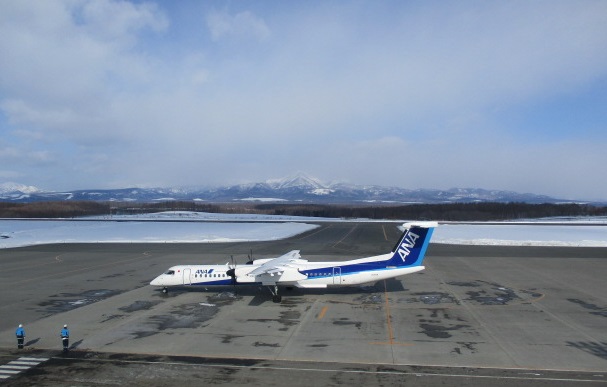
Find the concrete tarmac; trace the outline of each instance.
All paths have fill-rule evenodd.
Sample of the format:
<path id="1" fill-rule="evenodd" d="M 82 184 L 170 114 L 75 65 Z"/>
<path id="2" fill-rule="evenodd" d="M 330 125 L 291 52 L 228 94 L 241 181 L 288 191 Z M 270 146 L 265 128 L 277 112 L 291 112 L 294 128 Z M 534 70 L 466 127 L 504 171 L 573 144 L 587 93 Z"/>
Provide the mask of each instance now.
<path id="1" fill-rule="evenodd" d="M 77 386 L 80 380 L 99 380 L 99 384 L 162 385 L 174 368 L 183 374 L 183 381 L 209 382 L 211 376 L 233 385 L 283 385 L 266 376 L 286 377 L 316 384 L 344 384 L 351 380 L 374 380 L 376 385 L 392 385 L 424 375 L 423 385 L 453 384 L 453 378 L 465 378 L 467 385 L 499 385 L 514 381 L 524 385 L 574 385 L 583 381 L 607 384 L 607 248 L 549 248 L 430 245 L 423 272 L 364 286 L 319 290 L 281 289 L 282 304 L 273 304 L 268 289 L 255 287 L 175 288 L 167 295 L 146 284 L 173 264 L 212 264 L 229 262 L 230 255 L 243 264 L 252 248 L 254 258 L 279 255 L 298 248 L 305 260 L 343 260 L 389 252 L 400 233 L 393 223 L 322 223 L 319 228 L 284 241 L 214 244 L 86 244 L 38 246 L 0 251 L 0 365 L 28 354 L 51 359 L 31 369 L 5 379 L 10 383 L 59 385 L 65 382 Z M 62 356 L 59 332 L 65 322 L 72 328 L 71 353 Z M 14 331 L 19 322 L 26 328 L 26 350 L 17 351 Z M 168 373 L 145 371 L 153 366 Z M 252 370 L 265 368 L 264 376 Z"/>

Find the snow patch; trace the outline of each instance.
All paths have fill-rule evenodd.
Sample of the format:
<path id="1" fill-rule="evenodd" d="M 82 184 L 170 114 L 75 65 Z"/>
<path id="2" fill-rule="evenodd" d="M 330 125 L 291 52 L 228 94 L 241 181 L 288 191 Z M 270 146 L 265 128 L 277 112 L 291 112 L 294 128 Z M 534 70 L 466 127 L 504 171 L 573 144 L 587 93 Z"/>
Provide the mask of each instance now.
<path id="1" fill-rule="evenodd" d="M 335 192 L 335 190 L 326 188 L 320 188 L 310 191 L 310 193 L 317 195 L 328 195 L 334 192 Z"/>
<path id="2" fill-rule="evenodd" d="M 248 198 L 237 199 L 235 200 L 250 202 L 272 202 L 287 201 L 286 199 L 272 198 L 258 198 L 250 197 Z"/>
<path id="3" fill-rule="evenodd" d="M 250 223 L 181 222 L 175 221 L 170 223 L 155 221 L 111 221 L 93 220 L 89 221 L 19 220 L 0 220 L 0 233 L 12 237 L 0 239 L 0 248 L 11 248 L 32 245 L 63 243 L 208 243 L 231 242 L 265 241 L 282 239 L 308 231 L 319 226 L 303 223 L 284 222 Z"/>
<path id="4" fill-rule="evenodd" d="M 607 224 L 597 224 L 596 226 L 560 225 L 515 224 L 485 225 L 481 223 L 472 225 L 466 224 L 442 225 L 435 229 L 431 243 L 444 244 L 484 245 L 521 246 L 564 246 L 587 247 L 607 247 Z"/>

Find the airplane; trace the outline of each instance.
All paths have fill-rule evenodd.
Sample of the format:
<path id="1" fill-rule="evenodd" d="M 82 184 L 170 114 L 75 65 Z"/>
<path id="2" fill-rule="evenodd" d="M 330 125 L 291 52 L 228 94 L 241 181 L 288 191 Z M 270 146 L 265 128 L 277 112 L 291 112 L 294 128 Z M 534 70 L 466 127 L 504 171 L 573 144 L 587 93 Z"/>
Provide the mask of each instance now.
<path id="1" fill-rule="evenodd" d="M 423 260 L 434 229 L 438 226 L 438 222 L 413 222 L 403 224 L 404 231 L 398 242 L 390 253 L 345 261 L 321 262 L 310 262 L 301 258 L 299 250 L 294 250 L 276 258 L 257 259 L 244 265 L 237 266 L 228 262 L 224 265 L 181 265 L 173 266 L 150 282 L 152 286 L 163 287 L 162 292 L 167 294 L 169 286 L 185 286 L 240 285 L 267 286 L 273 296 L 273 302 L 280 303 L 282 298 L 278 293 L 278 285 L 282 286 L 317 289 L 332 286 L 348 286 L 374 282 L 424 270 Z"/>

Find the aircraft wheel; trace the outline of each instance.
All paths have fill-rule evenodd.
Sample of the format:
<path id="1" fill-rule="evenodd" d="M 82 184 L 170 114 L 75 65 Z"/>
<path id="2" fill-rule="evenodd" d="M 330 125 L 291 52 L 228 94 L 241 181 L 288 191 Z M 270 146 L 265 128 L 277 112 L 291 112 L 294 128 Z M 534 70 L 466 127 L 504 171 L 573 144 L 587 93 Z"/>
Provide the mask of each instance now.
<path id="1" fill-rule="evenodd" d="M 167 289 L 166 287 L 162 289 L 162 291 L 165 295 L 166 294 L 168 293 L 168 287 Z"/>
<path id="2" fill-rule="evenodd" d="M 276 303 L 280 303 L 282 298 L 280 295 L 274 295 L 273 298 L 273 302 Z"/>

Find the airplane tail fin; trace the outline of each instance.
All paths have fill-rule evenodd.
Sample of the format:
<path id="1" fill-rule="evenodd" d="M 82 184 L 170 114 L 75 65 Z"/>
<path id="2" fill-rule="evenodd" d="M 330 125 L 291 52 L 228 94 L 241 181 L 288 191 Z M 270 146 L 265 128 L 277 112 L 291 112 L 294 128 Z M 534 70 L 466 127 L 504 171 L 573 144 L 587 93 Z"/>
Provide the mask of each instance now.
<path id="1" fill-rule="evenodd" d="M 407 267 L 421 266 L 434 229 L 439 224 L 436 222 L 413 222 L 404 224 L 404 231 L 399 241 L 392 250 L 392 256 L 388 262 L 390 266 Z"/>

